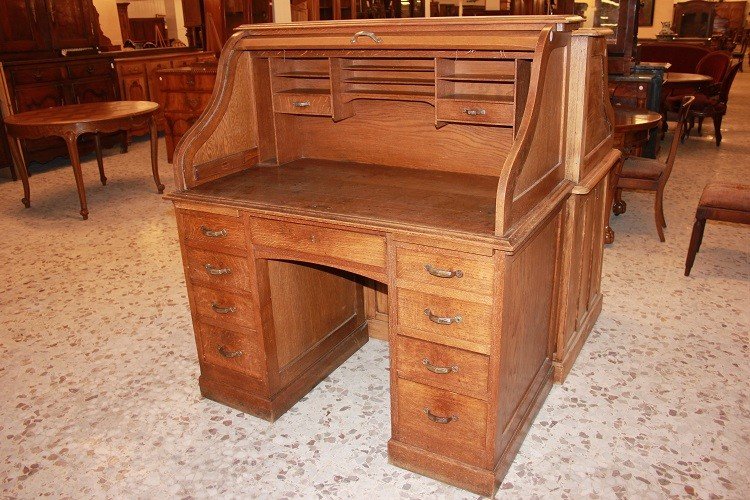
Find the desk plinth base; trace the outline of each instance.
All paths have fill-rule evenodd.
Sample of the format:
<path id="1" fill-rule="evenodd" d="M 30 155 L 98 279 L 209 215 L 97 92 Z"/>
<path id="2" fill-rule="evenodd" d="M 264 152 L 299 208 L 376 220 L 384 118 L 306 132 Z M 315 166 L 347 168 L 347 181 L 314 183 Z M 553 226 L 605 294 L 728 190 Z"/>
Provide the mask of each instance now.
<path id="1" fill-rule="evenodd" d="M 271 422 L 275 421 L 318 384 L 343 363 L 354 353 L 368 341 L 368 329 L 366 322 L 347 336 L 332 349 L 325 354 L 314 364 L 308 368 L 303 376 L 296 379 L 289 385 L 270 398 L 265 398 L 254 392 L 244 390 L 236 385 L 229 385 L 214 378 L 203 375 L 199 378 L 199 384 L 202 396 L 228 406 Z"/>
<path id="2" fill-rule="evenodd" d="M 554 371 L 554 381 L 557 383 L 563 383 L 576 360 L 592 329 L 598 318 L 602 308 L 603 295 L 600 293 L 596 297 L 590 307 L 585 314 L 578 329 L 570 335 L 569 347 L 567 347 L 562 357 L 553 361 Z"/>
<path id="3" fill-rule="evenodd" d="M 553 385 L 553 368 L 548 360 L 541 368 L 519 407 L 523 413 L 516 427 L 506 430 L 511 436 L 494 469 L 486 469 L 474 466 L 392 439 L 388 443 L 389 463 L 396 466 L 427 476 L 446 483 L 484 496 L 493 497 L 511 465 L 526 436 L 527 432 L 545 401 Z"/>

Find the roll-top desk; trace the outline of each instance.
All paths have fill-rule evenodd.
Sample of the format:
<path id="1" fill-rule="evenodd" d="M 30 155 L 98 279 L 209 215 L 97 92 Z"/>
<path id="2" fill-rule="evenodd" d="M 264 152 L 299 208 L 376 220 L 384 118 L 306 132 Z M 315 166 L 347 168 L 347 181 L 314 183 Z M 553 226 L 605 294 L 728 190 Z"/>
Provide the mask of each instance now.
<path id="1" fill-rule="evenodd" d="M 554 379 L 563 380 L 601 309 L 600 276 L 610 173 L 619 159 L 611 140 L 613 118 L 606 85 L 606 41 L 600 31 L 578 30 L 580 19 L 561 16 L 348 21 L 246 26 L 239 29 L 223 49 L 212 98 L 204 114 L 182 139 L 174 156 L 177 192 L 173 193 L 201 372 L 199 383 L 203 396 L 270 420 L 276 419 L 369 339 L 363 296 L 374 281 L 387 291 L 387 319 L 390 354 L 392 436 L 388 448 L 391 463 L 490 496 L 507 470 Z"/>

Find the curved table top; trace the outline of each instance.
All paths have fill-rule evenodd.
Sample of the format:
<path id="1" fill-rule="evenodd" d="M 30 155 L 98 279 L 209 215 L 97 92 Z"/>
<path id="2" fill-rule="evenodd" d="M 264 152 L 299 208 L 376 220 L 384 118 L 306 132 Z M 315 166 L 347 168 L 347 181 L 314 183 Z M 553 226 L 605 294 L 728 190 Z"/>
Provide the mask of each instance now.
<path id="1" fill-rule="evenodd" d="M 106 122 L 112 120 L 117 120 L 138 117 L 154 113 L 160 108 L 158 103 L 147 101 L 113 101 L 67 105 L 29 111 L 12 115 L 4 118 L 5 123 L 13 127 L 41 127 L 75 125 Z"/>
<path id="2" fill-rule="evenodd" d="M 705 75 L 693 73 L 666 72 L 665 75 L 664 84 L 671 85 L 693 85 L 705 83 L 713 83 L 713 78 Z"/>
<path id="3" fill-rule="evenodd" d="M 647 130 L 657 126 L 660 122 L 662 118 L 661 114 L 645 109 L 639 109 L 615 107 L 615 125 L 614 123 L 615 132 L 624 132 L 642 130 Z"/>

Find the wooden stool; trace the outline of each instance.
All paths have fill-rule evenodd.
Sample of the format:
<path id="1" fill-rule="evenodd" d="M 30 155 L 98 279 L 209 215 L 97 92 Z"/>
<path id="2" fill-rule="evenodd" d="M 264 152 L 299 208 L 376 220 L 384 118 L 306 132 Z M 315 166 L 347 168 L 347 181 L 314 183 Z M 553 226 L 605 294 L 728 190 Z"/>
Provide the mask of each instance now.
<path id="1" fill-rule="evenodd" d="M 685 276 L 689 276 L 689 274 L 702 241 L 705 224 L 707 219 L 746 224 L 750 224 L 750 185 L 717 182 L 706 185 L 701 196 L 696 213 L 696 218 L 687 255 L 685 267 Z"/>

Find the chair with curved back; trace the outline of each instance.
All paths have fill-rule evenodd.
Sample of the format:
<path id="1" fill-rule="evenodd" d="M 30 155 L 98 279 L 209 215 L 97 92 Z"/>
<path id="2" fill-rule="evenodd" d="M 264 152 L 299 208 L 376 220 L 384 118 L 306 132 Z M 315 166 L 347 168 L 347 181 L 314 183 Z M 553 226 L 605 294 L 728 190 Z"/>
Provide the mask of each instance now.
<path id="1" fill-rule="evenodd" d="M 737 61 L 739 64 L 739 71 L 744 72 L 744 62 L 746 54 L 750 40 L 750 33 L 748 33 L 748 30 L 742 30 L 741 35 L 738 41 L 739 49 L 732 52 L 732 59 Z"/>
<path id="2" fill-rule="evenodd" d="M 673 168 L 677 150 L 683 130 L 685 126 L 689 112 L 695 98 L 691 96 L 683 96 L 681 104 L 676 127 L 666 162 L 648 158 L 638 157 L 629 157 L 624 160 L 617 181 L 613 211 L 617 216 L 625 212 L 626 205 L 622 198 L 622 190 L 644 190 L 655 191 L 655 220 L 658 234 L 661 242 L 665 241 L 663 229 L 666 225 L 663 209 L 663 196 L 665 187 Z"/>
<path id="3" fill-rule="evenodd" d="M 695 124 L 696 118 L 698 121 L 698 134 L 700 135 L 702 131 L 702 125 L 705 118 L 709 117 L 713 119 L 715 137 L 717 148 L 720 144 L 722 139 L 721 128 L 721 124 L 723 117 L 726 113 L 729 94 L 734 80 L 738 72 L 741 67 L 740 63 L 734 63 L 730 68 L 722 82 L 720 91 L 718 95 L 713 98 L 703 94 L 698 94 L 689 115 L 689 125 L 684 132 L 685 137 L 689 136 Z"/>

